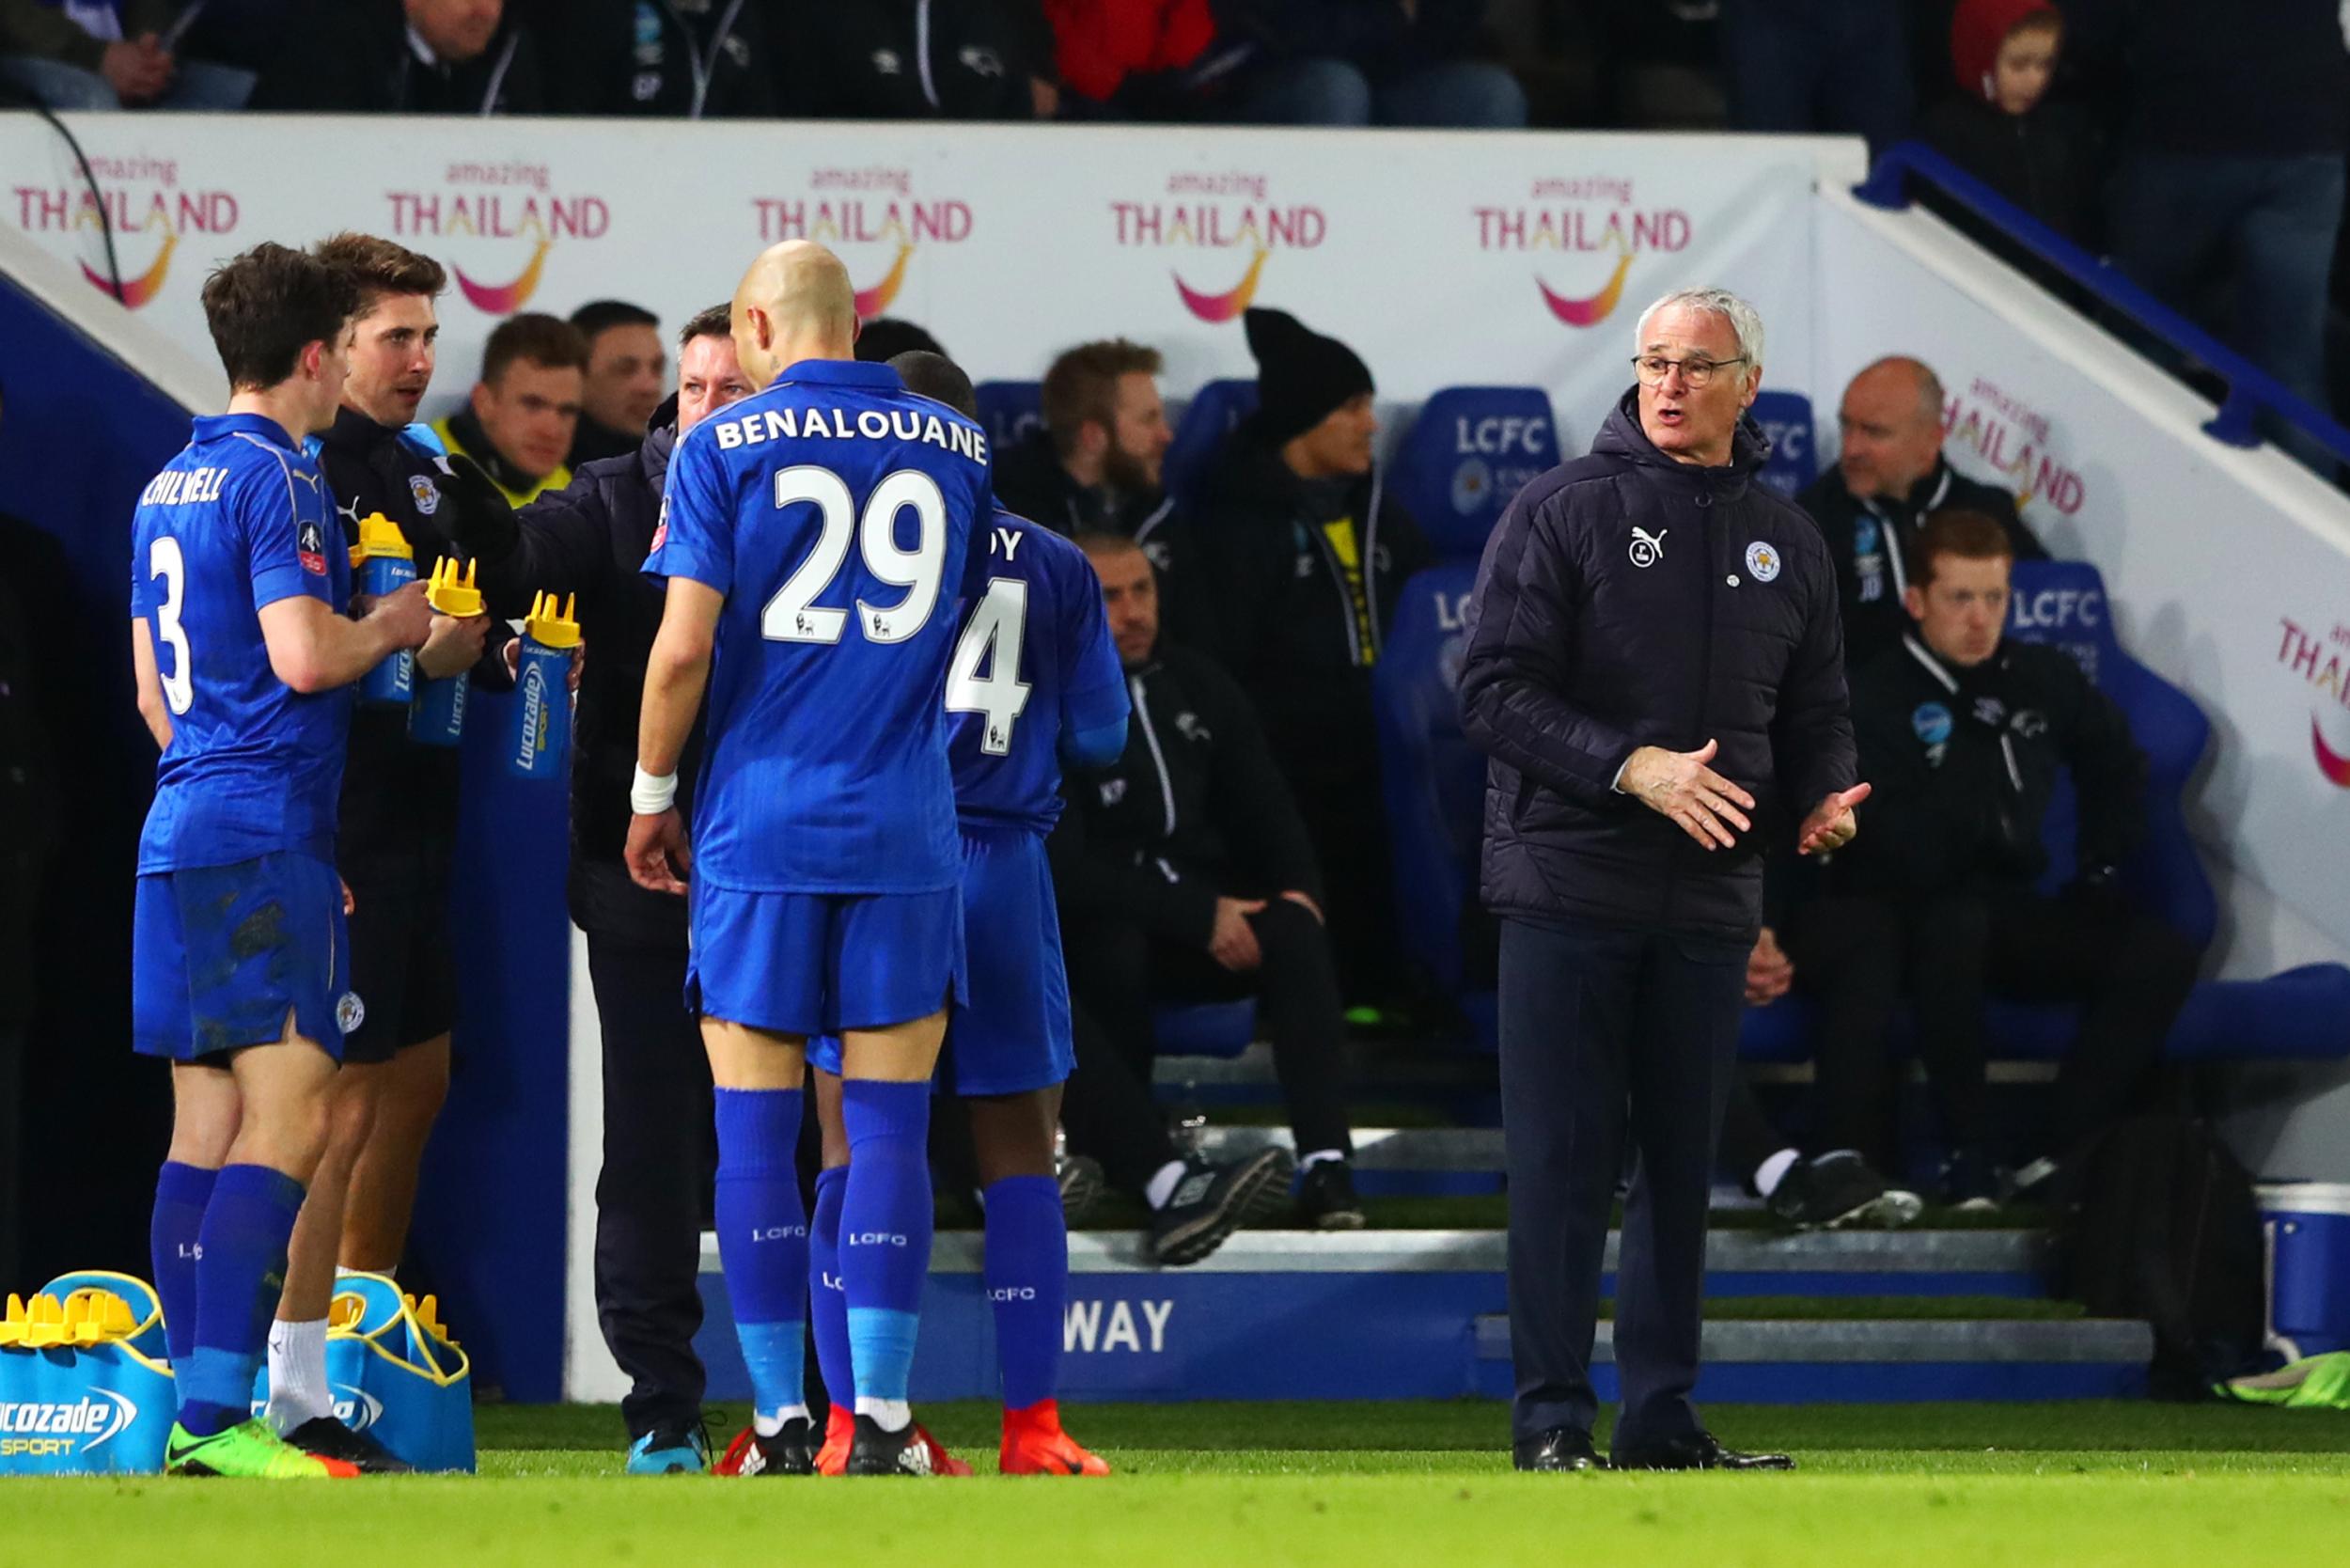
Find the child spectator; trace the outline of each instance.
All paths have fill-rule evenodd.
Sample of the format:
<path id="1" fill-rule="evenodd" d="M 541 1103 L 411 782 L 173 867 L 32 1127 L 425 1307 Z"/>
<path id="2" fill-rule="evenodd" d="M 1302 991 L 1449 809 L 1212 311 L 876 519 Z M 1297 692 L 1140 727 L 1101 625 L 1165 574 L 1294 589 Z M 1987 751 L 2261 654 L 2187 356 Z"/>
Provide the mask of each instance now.
<path id="1" fill-rule="evenodd" d="M 1929 111 L 1922 123 L 1925 139 L 1970 173 L 2068 239 L 2086 243 L 2092 235 L 2097 156 L 2095 126 L 2086 112 L 2069 103 L 2048 102 L 2046 96 L 2063 41 L 2063 18 L 2050 0 L 1961 0 L 1952 15 L 1950 55 L 1958 93 Z"/>

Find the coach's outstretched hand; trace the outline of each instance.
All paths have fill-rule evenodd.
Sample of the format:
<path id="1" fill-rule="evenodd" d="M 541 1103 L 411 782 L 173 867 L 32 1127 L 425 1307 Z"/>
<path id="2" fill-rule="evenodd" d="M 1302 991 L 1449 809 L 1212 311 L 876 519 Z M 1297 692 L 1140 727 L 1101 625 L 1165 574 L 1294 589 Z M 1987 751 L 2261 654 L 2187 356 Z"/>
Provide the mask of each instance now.
<path id="1" fill-rule="evenodd" d="M 681 815 L 674 808 L 655 815 L 634 814 L 632 818 L 623 857 L 633 880 L 647 889 L 680 896 L 688 892 L 684 878 L 691 870 L 691 854 Z"/>

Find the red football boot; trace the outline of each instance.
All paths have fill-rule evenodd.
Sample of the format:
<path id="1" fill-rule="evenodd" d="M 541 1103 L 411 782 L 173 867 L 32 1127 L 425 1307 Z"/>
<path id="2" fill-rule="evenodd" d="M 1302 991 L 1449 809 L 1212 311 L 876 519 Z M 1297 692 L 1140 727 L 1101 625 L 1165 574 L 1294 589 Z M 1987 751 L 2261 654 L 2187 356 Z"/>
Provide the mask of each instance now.
<path id="1" fill-rule="evenodd" d="M 1112 1473 L 1108 1464 L 1081 1446 L 1062 1430 L 1057 1400 L 1046 1399 L 1021 1410 L 1004 1411 L 999 1464 L 1003 1475 L 1106 1476 Z"/>
<path id="2" fill-rule="evenodd" d="M 843 1474 L 854 1433 L 854 1418 L 853 1409 L 845 1403 L 837 1402 L 830 1405 L 824 1440 L 815 1458 L 817 1475 L 837 1477 Z"/>

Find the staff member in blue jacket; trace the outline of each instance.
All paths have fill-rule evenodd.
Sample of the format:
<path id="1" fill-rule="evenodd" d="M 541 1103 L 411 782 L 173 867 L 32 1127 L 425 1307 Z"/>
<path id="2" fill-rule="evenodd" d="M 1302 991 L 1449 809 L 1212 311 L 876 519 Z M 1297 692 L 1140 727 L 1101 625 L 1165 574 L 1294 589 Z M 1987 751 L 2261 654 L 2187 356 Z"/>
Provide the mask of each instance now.
<path id="1" fill-rule="evenodd" d="M 1689 1398 L 1698 1372 L 1708 1196 L 1750 951 L 1759 927 L 1764 847 L 1791 830 L 1805 854 L 1835 850 L 1855 836 L 1856 753 L 1847 707 L 1835 575 L 1819 532 L 1800 509 L 1755 481 L 1769 445 L 1745 415 L 1761 383 L 1763 328 L 1751 305 L 1707 288 L 1667 294 L 1639 318 L 1636 376 L 1587 456 L 1535 480 L 1510 506 L 1487 545 L 1469 609 L 1460 696 L 1465 733 L 1489 756 L 1481 896 L 1500 919 L 1499 1031 L 1510 1213 L 1509 1291 L 1516 1384 L 1513 1456 L 1519 1469 L 1573 1470 L 1600 1465 L 1589 1436 L 1597 1407 L 1590 1373 L 1605 1244 L 1627 1130 L 1640 1158 L 1625 1208 L 1613 1344 L 1624 1393 L 1611 1462 L 1630 1468 L 1792 1468 L 1787 1456 L 1731 1453 L 1704 1429 Z"/>

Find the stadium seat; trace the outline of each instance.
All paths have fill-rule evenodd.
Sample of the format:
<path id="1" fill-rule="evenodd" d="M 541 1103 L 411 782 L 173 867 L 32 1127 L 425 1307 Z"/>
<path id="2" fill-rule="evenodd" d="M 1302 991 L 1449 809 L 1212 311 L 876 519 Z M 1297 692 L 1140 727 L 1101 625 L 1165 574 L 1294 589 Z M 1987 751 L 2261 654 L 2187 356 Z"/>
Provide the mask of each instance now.
<path id="1" fill-rule="evenodd" d="M 1455 697 L 1461 660 L 1461 614 L 1475 579 L 1475 562 L 1452 561 L 1422 571 L 1403 586 L 1387 644 L 1374 674 L 1374 696 L 1399 929 L 1404 955 L 1462 1007 L 1477 1037 L 1490 1041 L 1492 1010 L 1487 981 L 1470 974 L 1464 931 L 1478 917 L 1475 886 L 1485 772 L 1485 761 L 1460 729 Z"/>
<path id="2" fill-rule="evenodd" d="M 1241 1056 L 1256 1037 L 1256 1005 L 1253 998 L 1234 1001 L 1183 1005 L 1162 1005 L 1155 1010 L 1153 1022 L 1156 1046 L 1160 1056 L 1189 1056 L 1230 1058 Z"/>
<path id="3" fill-rule="evenodd" d="M 2186 826 L 2182 795 L 2209 742 L 2210 724 L 2190 698 L 2119 649 L 2102 575 L 2085 561 L 2049 561 L 2015 565 L 2008 636 L 2064 648 L 2123 710 L 2148 761 L 2147 840 L 2121 871 L 2130 894 L 2201 948 L 2209 945 L 2217 927 L 2217 900 Z M 2329 1059 L 2350 1055 L 2350 968 L 2315 964 L 2259 980 L 2204 980 L 2196 986 L 2165 1044 L 2172 1059 Z M 1992 1054 L 1999 1059 L 2061 1060 L 2076 1035 L 2080 1012 L 2074 1006 L 1992 1003 L 1987 1017 Z M 1798 994 L 1745 1017 L 1739 1057 L 1748 1062 L 1808 1061 L 1814 1009 Z M 2061 779 L 2044 828 L 2051 867 L 2041 890 L 2054 894 L 2073 873 L 2077 808 L 2070 781 Z"/>
<path id="4" fill-rule="evenodd" d="M 1765 389 L 1759 393 L 1749 413 L 1771 441 L 1771 453 L 1762 469 L 1762 482 L 1791 497 L 1811 483 L 1818 472 L 1818 456 L 1810 399 L 1801 393 Z"/>
<path id="5" fill-rule="evenodd" d="M 1211 382 L 1200 387 L 1184 410 L 1164 461 L 1163 476 L 1166 490 L 1184 502 L 1194 500 L 1196 489 L 1230 431 L 1258 406 L 1258 389 L 1254 380 L 1227 379 Z"/>
<path id="6" fill-rule="evenodd" d="M 989 381 L 974 387 L 981 425 L 987 433 L 992 451 L 998 455 L 1026 440 L 1033 431 L 1042 428 L 1041 383 L 1019 381 Z"/>
<path id="7" fill-rule="evenodd" d="M 1391 471 L 1395 491 L 1434 550 L 1443 557 L 1477 558 L 1504 507 L 1527 482 L 1560 462 L 1556 420 L 1547 395 L 1539 387 L 1447 387 L 1431 395 L 1396 447 Z"/>

